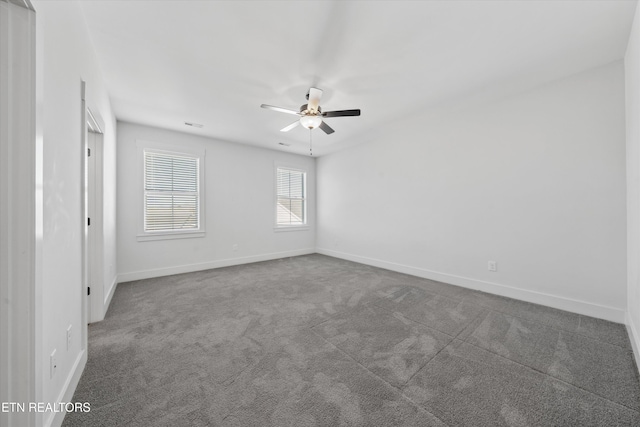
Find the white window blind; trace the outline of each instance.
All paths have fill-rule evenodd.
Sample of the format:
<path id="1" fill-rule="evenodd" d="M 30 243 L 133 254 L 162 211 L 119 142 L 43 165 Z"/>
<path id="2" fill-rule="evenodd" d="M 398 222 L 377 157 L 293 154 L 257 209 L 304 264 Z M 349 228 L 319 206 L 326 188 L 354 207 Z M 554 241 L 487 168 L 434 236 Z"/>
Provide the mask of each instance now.
<path id="1" fill-rule="evenodd" d="M 200 229 L 200 211 L 199 158 L 145 150 L 144 155 L 144 232 L 157 232 L 178 230 L 193 231 Z"/>
<path id="2" fill-rule="evenodd" d="M 279 168 L 277 170 L 277 225 L 281 226 L 306 225 L 306 198 L 305 184 L 306 174 L 302 171 Z"/>

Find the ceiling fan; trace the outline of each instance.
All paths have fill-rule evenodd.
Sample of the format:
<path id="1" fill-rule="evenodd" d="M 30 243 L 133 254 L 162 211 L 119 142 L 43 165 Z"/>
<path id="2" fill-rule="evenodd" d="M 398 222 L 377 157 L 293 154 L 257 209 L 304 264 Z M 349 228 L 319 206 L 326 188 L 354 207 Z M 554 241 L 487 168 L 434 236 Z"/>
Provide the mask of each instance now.
<path id="1" fill-rule="evenodd" d="M 335 111 L 322 112 L 319 104 L 323 91 L 319 89 L 311 87 L 306 96 L 308 103 L 301 106 L 299 111 L 283 108 L 265 104 L 260 105 L 262 108 L 294 115 L 300 116 L 299 120 L 282 129 L 281 132 L 287 132 L 299 125 L 311 130 L 318 127 L 323 130 L 326 134 L 331 134 L 335 131 L 322 119 L 337 117 L 360 116 L 360 109 L 343 110 Z"/>

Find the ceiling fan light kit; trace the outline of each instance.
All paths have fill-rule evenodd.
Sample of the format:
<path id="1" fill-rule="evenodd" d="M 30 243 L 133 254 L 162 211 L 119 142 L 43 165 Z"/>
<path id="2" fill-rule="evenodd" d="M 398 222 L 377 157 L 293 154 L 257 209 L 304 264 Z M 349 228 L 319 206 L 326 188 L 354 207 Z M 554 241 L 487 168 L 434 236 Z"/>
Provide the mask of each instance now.
<path id="1" fill-rule="evenodd" d="M 318 115 L 306 115 L 301 117 L 299 121 L 302 126 L 309 129 L 314 129 L 318 127 L 319 127 L 322 122 L 322 118 Z"/>
<path id="2" fill-rule="evenodd" d="M 312 130 L 318 128 L 322 129 L 327 134 L 331 134 L 335 131 L 323 120 L 326 118 L 339 117 L 360 116 L 360 110 L 358 109 L 323 112 L 319 105 L 323 92 L 319 89 L 311 87 L 306 96 L 308 103 L 301 106 L 300 111 L 264 104 L 260 105 L 263 108 L 279 112 L 300 116 L 299 120 L 281 129 L 281 132 L 287 132 L 301 124 L 305 128 Z"/>

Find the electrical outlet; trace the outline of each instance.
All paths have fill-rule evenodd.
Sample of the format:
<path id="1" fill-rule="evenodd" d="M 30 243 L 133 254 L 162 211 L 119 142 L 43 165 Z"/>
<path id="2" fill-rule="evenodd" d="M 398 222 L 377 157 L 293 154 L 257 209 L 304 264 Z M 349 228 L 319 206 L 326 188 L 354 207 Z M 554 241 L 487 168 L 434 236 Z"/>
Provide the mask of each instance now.
<path id="1" fill-rule="evenodd" d="M 50 378 L 53 378 L 56 372 L 57 368 L 57 358 L 56 349 L 54 349 L 50 356 Z"/>
<path id="2" fill-rule="evenodd" d="M 497 270 L 497 262 L 495 261 L 488 261 L 488 270 L 492 272 L 496 272 Z"/>
<path id="3" fill-rule="evenodd" d="M 68 325 L 70 326 L 67 329 L 67 351 L 69 351 L 71 349 L 72 345 L 72 325 Z"/>
<path id="4" fill-rule="evenodd" d="M 232 245 L 232 249 L 235 253 L 235 251 L 238 251 L 238 244 L 234 244 Z"/>

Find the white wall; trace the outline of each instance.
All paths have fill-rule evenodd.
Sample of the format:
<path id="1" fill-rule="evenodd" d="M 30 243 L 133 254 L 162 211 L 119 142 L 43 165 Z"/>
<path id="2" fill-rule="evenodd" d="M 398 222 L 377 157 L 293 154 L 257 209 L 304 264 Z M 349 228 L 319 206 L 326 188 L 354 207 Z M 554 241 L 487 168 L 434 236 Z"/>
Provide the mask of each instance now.
<path id="1" fill-rule="evenodd" d="M 35 116 L 36 94 L 35 13 L 25 4 L 17 4 L 0 0 L 0 402 L 25 402 L 40 400 L 38 345 L 34 337 L 37 314 L 35 289 L 39 270 L 36 266 L 42 240 L 36 237 L 42 210 L 42 203 L 36 203 L 37 186 L 36 171 L 42 155 L 41 146 L 36 144 L 36 121 Z M 41 421 L 36 413 L 0 411 L 0 426 L 35 425 Z"/>
<path id="2" fill-rule="evenodd" d="M 42 252 L 42 285 L 40 290 L 42 301 L 41 325 L 42 353 L 38 356 L 42 366 L 43 400 L 49 402 L 68 401 L 86 361 L 86 353 L 82 348 L 81 331 L 86 328 L 82 321 L 83 294 L 81 279 L 82 225 L 85 221 L 81 208 L 81 161 L 82 157 L 81 80 L 87 81 L 87 105 L 97 116 L 105 132 L 105 209 L 104 214 L 106 250 L 104 254 L 106 284 L 114 283 L 116 265 L 115 254 L 115 120 L 111 111 L 109 99 L 89 37 L 79 3 L 35 1 L 38 48 L 37 62 L 42 76 L 42 99 L 38 108 L 41 115 L 44 148 L 43 161 L 44 236 Z M 49 356 L 53 349 L 57 349 L 58 369 L 53 379 L 49 376 Z M 66 349 L 66 329 L 71 324 L 73 335 L 71 349 Z M 62 418 L 47 414 L 44 424 L 59 424 Z"/>
<path id="3" fill-rule="evenodd" d="M 640 366 L 640 117 L 640 8 L 637 7 L 624 62 L 625 68 L 626 112 L 627 170 L 627 264 L 628 284 L 627 307 L 628 315 L 627 322 L 632 342 L 634 346 L 638 366 Z"/>
<path id="4" fill-rule="evenodd" d="M 621 60 L 506 99 L 458 111 L 426 111 L 370 133 L 360 146 L 318 159 L 318 219 L 317 245 L 320 252 L 447 282 L 622 322 L 626 299 L 624 78 Z M 488 260 L 498 261 L 498 272 L 488 272 Z"/>
<path id="5" fill-rule="evenodd" d="M 118 156 L 117 160 L 118 198 L 118 256 L 119 282 L 276 258 L 315 252 L 315 162 L 314 158 L 219 141 L 199 136 L 128 123 L 118 122 Z M 138 226 L 142 213 L 141 209 L 142 185 L 141 165 L 136 150 L 137 140 L 173 145 L 178 151 L 181 147 L 206 150 L 205 171 L 205 203 L 206 235 L 202 238 L 195 238 L 138 242 L 136 237 L 139 232 Z M 275 198 L 275 162 L 306 169 L 307 177 L 309 229 L 305 231 L 274 232 Z M 238 251 L 232 251 L 237 243 Z"/>

